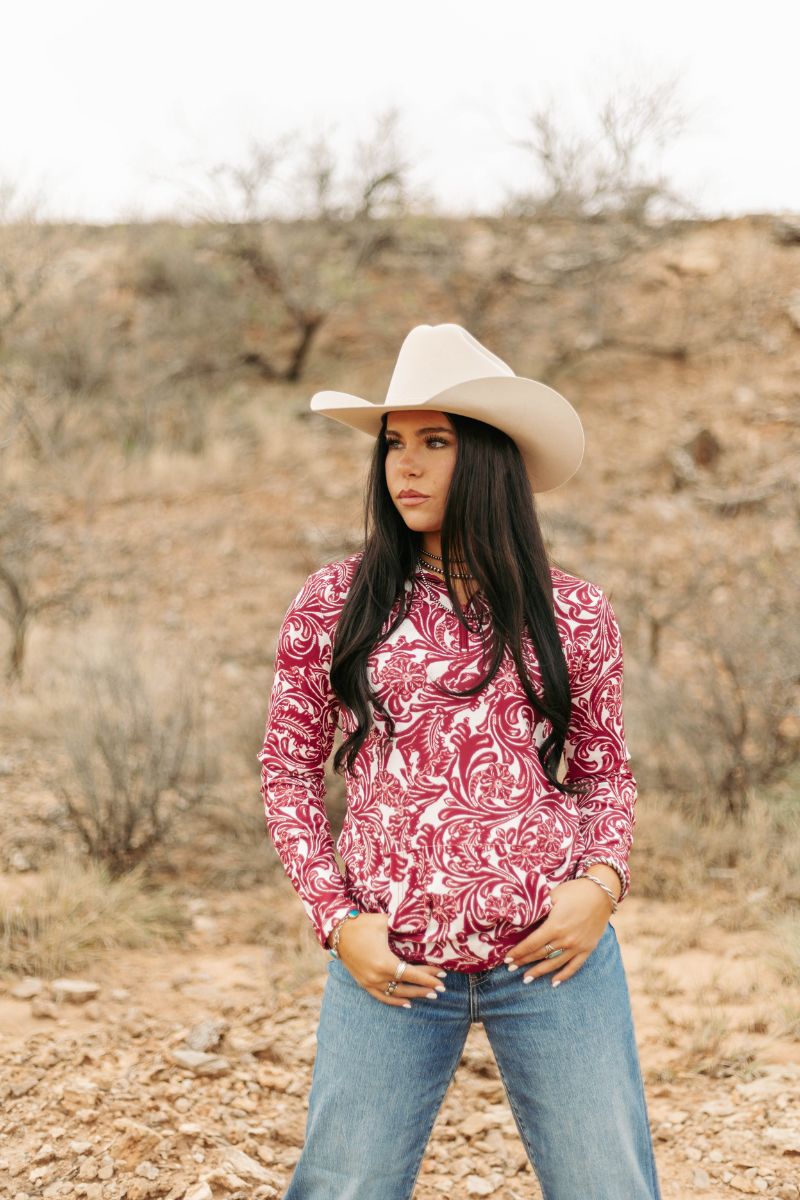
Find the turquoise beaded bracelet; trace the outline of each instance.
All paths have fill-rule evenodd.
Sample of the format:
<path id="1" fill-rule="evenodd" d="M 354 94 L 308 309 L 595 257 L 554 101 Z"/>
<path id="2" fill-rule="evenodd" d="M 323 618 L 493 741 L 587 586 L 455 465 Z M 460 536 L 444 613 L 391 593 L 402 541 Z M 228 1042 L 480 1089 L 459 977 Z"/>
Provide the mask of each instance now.
<path id="1" fill-rule="evenodd" d="M 331 947 L 329 947 L 329 956 L 332 958 L 340 958 L 339 954 L 336 948 L 339 940 L 341 929 L 345 921 L 349 918 L 360 916 L 360 910 L 354 907 L 348 911 L 346 915 L 335 927 L 333 933 L 333 942 Z"/>

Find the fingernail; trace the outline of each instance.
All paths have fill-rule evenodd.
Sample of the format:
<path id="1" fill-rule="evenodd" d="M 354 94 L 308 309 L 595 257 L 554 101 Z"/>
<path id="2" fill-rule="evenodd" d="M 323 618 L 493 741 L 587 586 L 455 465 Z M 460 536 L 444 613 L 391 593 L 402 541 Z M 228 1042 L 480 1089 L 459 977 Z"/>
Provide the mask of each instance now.
<path id="1" fill-rule="evenodd" d="M 551 986 L 553 987 L 557 987 L 562 981 L 559 979 L 555 979 L 551 981 Z"/>
<path id="2" fill-rule="evenodd" d="M 532 982 L 535 977 L 535 976 L 531 975 L 523 977 L 523 982 L 526 984 Z"/>
<path id="3" fill-rule="evenodd" d="M 432 991 L 425 994 L 429 998 L 438 998 L 438 994 L 436 991 Z"/>
<path id="4" fill-rule="evenodd" d="M 513 959 L 511 955 L 507 955 L 504 959 L 503 961 L 507 963 L 508 963 L 514 960 Z"/>
<path id="5" fill-rule="evenodd" d="M 410 1008 L 411 1007 L 411 1003 L 407 1001 L 408 1002 L 404 1002 L 404 1004 L 402 1006 L 406 1008 Z"/>
<path id="6" fill-rule="evenodd" d="M 441 978 L 446 978 L 447 973 L 445 970 L 441 970 L 436 972 L 437 976 Z"/>
<path id="7" fill-rule="evenodd" d="M 436 987 L 436 991 L 439 992 L 443 992 L 447 990 L 443 984 L 438 984 L 440 985 L 435 985 Z"/>
<path id="8" fill-rule="evenodd" d="M 508 967 L 508 971 L 513 971 L 518 969 L 519 966 L 520 965 L 512 962 Z"/>

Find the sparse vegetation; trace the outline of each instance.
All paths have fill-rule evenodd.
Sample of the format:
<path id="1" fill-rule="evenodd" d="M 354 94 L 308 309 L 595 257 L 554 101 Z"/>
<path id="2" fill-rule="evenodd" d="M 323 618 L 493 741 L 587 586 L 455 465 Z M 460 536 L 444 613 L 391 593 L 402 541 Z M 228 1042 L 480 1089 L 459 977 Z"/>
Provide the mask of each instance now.
<path id="1" fill-rule="evenodd" d="M 56 858 L 31 880 L 5 878 L 0 883 L 0 975 L 57 977 L 87 970 L 109 952 L 178 942 L 190 921 L 168 888 L 148 889 L 144 884 L 142 866 L 114 879 L 101 863 L 85 863 L 67 855 Z"/>
<path id="2" fill-rule="evenodd" d="M 169 841 L 179 812 L 202 801 L 208 781 L 195 680 L 170 679 L 166 698 L 157 695 L 151 666 L 149 679 L 143 668 L 142 657 L 127 640 L 116 639 L 106 654 L 84 662 L 76 673 L 73 692 L 60 718 L 61 732 L 72 771 L 58 782 L 65 808 L 64 823 L 76 832 L 91 859 L 104 865 L 115 879 L 141 863 Z"/>

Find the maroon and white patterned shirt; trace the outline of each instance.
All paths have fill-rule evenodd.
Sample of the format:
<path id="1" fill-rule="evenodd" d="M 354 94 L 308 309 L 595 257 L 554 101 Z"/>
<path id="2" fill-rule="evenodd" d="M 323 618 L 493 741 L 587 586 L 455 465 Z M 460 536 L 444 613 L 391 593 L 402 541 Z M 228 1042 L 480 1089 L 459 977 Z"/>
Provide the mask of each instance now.
<path id="1" fill-rule="evenodd" d="M 551 888 L 585 873 L 592 863 L 606 862 L 620 874 L 623 900 L 630 887 L 629 860 L 638 794 L 623 729 L 621 636 L 610 601 L 599 586 L 551 566 L 556 619 L 570 674 L 572 713 L 564 749 L 567 779 L 587 778 L 592 786 L 576 799 L 552 787 L 536 753 L 552 727 L 529 704 L 508 649 L 493 682 L 472 697 L 454 698 L 439 690 L 439 681 L 460 691 L 484 675 L 481 632 L 465 630 L 454 613 L 443 578 L 419 566 L 404 588 L 414 592 L 410 611 L 392 635 L 374 649 L 368 661 L 368 679 L 396 724 L 390 739 L 383 714 L 373 710 L 374 726 L 358 754 L 353 775 L 346 776 L 347 810 L 336 848 L 344 864 L 344 877 L 337 864 L 325 800 L 324 772 L 338 724 L 346 736 L 357 726 L 353 713 L 332 692 L 329 675 L 335 627 L 362 552 L 313 571 L 288 607 L 277 638 L 274 679 L 261 752 L 261 790 L 267 827 L 284 868 L 309 917 L 321 946 L 350 908 L 388 913 L 388 944 L 397 957 L 469 972 L 494 966 L 552 909 Z M 490 612 L 480 592 L 466 609 L 470 624 L 487 634 Z M 541 673 L 527 630 L 522 651 L 535 690 L 541 692 Z M 399 612 L 399 597 L 384 624 L 384 633 Z"/>

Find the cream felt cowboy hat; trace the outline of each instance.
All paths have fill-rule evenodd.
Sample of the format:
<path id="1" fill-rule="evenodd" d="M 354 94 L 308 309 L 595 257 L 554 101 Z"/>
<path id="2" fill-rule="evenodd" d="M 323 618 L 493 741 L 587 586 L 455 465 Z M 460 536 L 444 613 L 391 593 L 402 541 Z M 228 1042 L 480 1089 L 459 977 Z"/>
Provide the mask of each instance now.
<path id="1" fill-rule="evenodd" d="M 330 390 L 315 392 L 310 401 L 311 409 L 377 438 L 384 412 L 430 408 L 434 411 L 445 411 L 481 420 L 506 432 L 520 449 L 534 493 L 550 491 L 564 483 L 576 472 L 582 460 L 585 440 L 581 420 L 570 402 L 545 384 L 515 375 L 511 368 L 458 324 L 446 323 L 435 325 L 422 324 L 413 328 L 404 339 L 394 368 L 385 402 L 380 405 L 347 393 Z"/>

